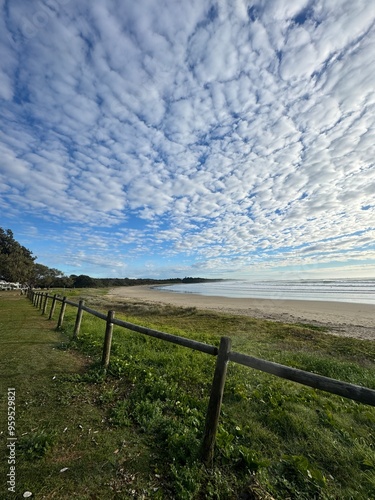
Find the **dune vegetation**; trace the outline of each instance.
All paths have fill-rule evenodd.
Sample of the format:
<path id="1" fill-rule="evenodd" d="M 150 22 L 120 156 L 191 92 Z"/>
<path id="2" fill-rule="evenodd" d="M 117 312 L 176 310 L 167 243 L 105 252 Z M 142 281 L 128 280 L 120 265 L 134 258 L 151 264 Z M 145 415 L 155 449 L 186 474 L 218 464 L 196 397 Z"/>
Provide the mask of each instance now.
<path id="1" fill-rule="evenodd" d="M 54 361 L 25 383 L 27 372 L 18 374 L 20 398 L 19 427 L 24 433 L 19 442 L 19 480 L 25 488 L 43 493 L 45 498 L 109 498 L 254 499 L 359 499 L 375 497 L 375 408 L 289 382 L 255 370 L 229 363 L 213 467 L 208 468 L 201 464 L 200 451 L 206 411 L 215 362 L 213 357 L 118 327 L 114 327 L 111 360 L 107 374 L 100 368 L 105 322 L 85 313 L 78 340 L 71 341 L 77 309 L 68 306 L 61 332 L 55 332 L 57 312 L 53 323 L 44 318 L 24 297 L 12 303 L 12 314 L 21 309 L 31 316 L 26 325 L 34 325 L 33 339 L 41 339 L 46 358 L 53 353 Z M 234 350 L 341 380 L 375 389 L 375 346 L 373 342 L 330 335 L 311 325 L 289 325 L 239 316 L 137 302 L 114 303 L 107 298 L 104 290 L 69 290 L 70 300 L 77 302 L 82 297 L 88 306 L 104 312 L 114 308 L 117 317 L 141 325 L 216 345 L 223 335 L 231 337 Z M 17 342 L 33 342 L 25 336 L 21 326 L 17 334 Z M 2 363 L 2 372 L 12 380 L 8 364 Z"/>

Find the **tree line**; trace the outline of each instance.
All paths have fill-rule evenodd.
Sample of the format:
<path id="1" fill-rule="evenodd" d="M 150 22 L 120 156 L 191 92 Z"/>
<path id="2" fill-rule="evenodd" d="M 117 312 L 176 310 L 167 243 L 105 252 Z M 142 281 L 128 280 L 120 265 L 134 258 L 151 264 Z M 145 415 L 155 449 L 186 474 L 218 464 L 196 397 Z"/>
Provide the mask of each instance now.
<path id="1" fill-rule="evenodd" d="M 22 245 L 14 239 L 13 232 L 9 229 L 5 230 L 0 227 L 0 279 L 7 282 L 16 283 L 26 286 L 49 287 L 57 279 L 64 279 L 63 273 L 57 269 L 46 266 L 35 262 L 36 258 L 31 251 Z"/>
<path id="2" fill-rule="evenodd" d="M 110 287 L 123 286 L 184 283 L 196 283 L 208 281 L 214 281 L 201 278 L 188 277 L 182 278 L 174 278 L 161 280 L 144 278 L 94 278 L 87 275 L 73 275 L 67 276 L 59 270 L 35 262 L 36 258 L 31 251 L 16 241 L 14 238 L 13 232 L 9 229 L 5 230 L 0 227 L 0 279 L 8 282 L 17 283 L 34 288 L 49 288 L 53 287 L 64 288 Z"/>

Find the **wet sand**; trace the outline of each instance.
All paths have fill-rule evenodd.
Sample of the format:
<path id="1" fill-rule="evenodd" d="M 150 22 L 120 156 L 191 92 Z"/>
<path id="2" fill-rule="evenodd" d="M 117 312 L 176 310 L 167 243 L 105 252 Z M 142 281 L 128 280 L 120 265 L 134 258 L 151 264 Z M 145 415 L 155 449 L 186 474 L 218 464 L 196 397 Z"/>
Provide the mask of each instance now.
<path id="1" fill-rule="evenodd" d="M 211 310 L 224 313 L 237 314 L 287 323 L 306 323 L 326 327 L 331 334 L 354 337 L 362 339 L 375 340 L 375 305 L 339 302 L 292 300 L 278 300 L 243 298 L 230 298 L 218 296 L 207 296 L 192 294 L 169 292 L 148 286 L 136 286 L 132 287 L 119 287 L 111 289 L 108 294 L 108 298 L 112 298 L 118 302 L 137 301 L 149 303 L 168 304 L 183 307 L 194 307 L 204 310 Z"/>

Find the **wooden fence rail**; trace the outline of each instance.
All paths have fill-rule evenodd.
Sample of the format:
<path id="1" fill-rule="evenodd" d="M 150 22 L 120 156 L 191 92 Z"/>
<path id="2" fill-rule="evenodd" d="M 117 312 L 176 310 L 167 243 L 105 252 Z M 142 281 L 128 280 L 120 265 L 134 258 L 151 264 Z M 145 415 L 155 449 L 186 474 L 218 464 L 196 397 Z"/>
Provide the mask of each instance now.
<path id="1" fill-rule="evenodd" d="M 205 464 L 211 466 L 213 459 L 215 442 L 226 377 L 227 365 L 229 361 L 271 374 L 278 377 L 296 382 L 300 384 L 344 397 L 371 406 L 375 406 L 375 390 L 341 381 L 309 372 L 232 351 L 230 337 L 221 337 L 219 349 L 215 346 L 144 327 L 115 318 L 115 312 L 111 310 L 106 314 L 94 310 L 84 305 L 81 299 L 78 304 L 56 294 L 51 296 L 47 293 L 37 292 L 30 290 L 28 296 L 35 307 L 42 308 L 42 303 L 44 298 L 42 315 L 46 313 L 48 298 L 52 299 L 49 319 L 53 318 L 56 302 L 62 302 L 57 325 L 57 328 L 62 328 L 66 306 L 69 305 L 77 308 L 77 313 L 73 335 L 73 338 L 78 338 L 83 311 L 102 319 L 106 322 L 102 356 L 102 365 L 105 370 L 109 367 L 113 327 L 114 325 L 198 351 L 217 357 L 206 418 L 202 449 L 202 459 Z"/>
<path id="2" fill-rule="evenodd" d="M 156 338 L 195 350 L 206 353 L 212 355 L 218 355 L 218 348 L 212 345 L 196 341 L 186 338 L 147 328 L 124 321 L 116 319 L 114 319 L 113 323 L 124 328 Z"/>
<path id="3" fill-rule="evenodd" d="M 375 391 L 364 387 L 340 381 L 313 373 L 290 367 L 273 362 L 268 361 L 232 351 L 229 354 L 229 360 L 261 371 L 317 389 L 322 390 L 334 394 L 366 404 L 375 406 Z"/>

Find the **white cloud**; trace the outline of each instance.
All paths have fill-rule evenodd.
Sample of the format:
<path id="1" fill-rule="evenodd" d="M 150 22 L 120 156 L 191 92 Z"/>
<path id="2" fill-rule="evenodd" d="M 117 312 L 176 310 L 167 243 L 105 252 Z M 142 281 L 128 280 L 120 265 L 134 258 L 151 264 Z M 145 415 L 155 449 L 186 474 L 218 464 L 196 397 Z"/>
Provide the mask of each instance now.
<path id="1" fill-rule="evenodd" d="M 43 3 L 12 3 L 2 18 L 0 53 L 0 96 L 3 100 L 4 121 L 0 121 L 0 179 L 2 211 L 28 224 L 28 215 L 48 221 L 88 225 L 93 235 L 100 234 L 120 254 L 125 251 L 169 255 L 188 255 L 205 263 L 201 269 L 238 268 L 256 263 L 302 262 L 313 254 L 323 262 L 327 258 L 338 258 L 344 246 L 326 242 L 331 237 L 346 243 L 343 259 L 362 251 L 361 240 L 373 226 L 373 213 L 374 199 L 375 96 L 372 63 L 375 41 L 375 7 L 369 2 L 258 1 L 250 6 L 245 2 L 156 2 L 143 0 L 132 2 L 75 3 L 56 0 L 54 7 L 43 7 Z M 81 261 L 95 258 L 84 252 L 87 241 L 80 241 Z M 118 240 L 109 230 L 102 234 L 101 229 L 113 227 L 122 235 Z M 66 235 L 66 245 L 75 248 L 76 242 Z M 107 259 L 105 253 L 100 253 L 96 262 Z M 362 237 L 349 236 L 355 231 Z"/>

